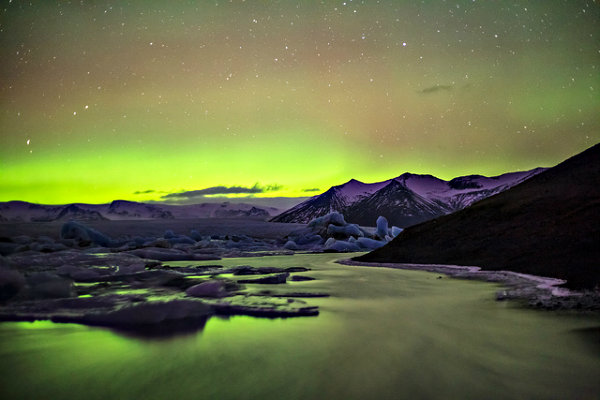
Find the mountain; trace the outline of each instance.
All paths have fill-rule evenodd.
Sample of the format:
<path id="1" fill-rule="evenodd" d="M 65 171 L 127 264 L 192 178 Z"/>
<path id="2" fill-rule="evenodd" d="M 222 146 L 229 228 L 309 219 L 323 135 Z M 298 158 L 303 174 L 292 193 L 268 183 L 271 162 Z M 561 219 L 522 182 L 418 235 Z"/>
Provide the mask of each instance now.
<path id="1" fill-rule="evenodd" d="M 115 200 L 110 204 L 105 212 L 110 219 L 174 219 L 172 212 L 162 209 L 160 205 L 139 203 L 130 201 L 120 200 Z"/>
<path id="2" fill-rule="evenodd" d="M 378 216 L 382 215 L 386 217 L 390 223 L 402 227 L 409 226 L 422 221 L 434 218 L 452 211 L 452 209 L 441 201 L 430 200 L 422 196 L 411 190 L 404 184 L 395 179 L 393 179 L 385 186 L 371 195 L 356 202 L 344 212 L 345 218 L 350 222 L 362 225 L 372 225 L 377 220 Z"/>
<path id="3" fill-rule="evenodd" d="M 260 218 L 264 219 L 277 214 L 281 210 L 271 207 L 257 207 L 251 204 L 222 202 L 223 203 L 207 203 L 188 205 L 149 204 L 122 200 L 116 200 L 108 204 L 88 204 L 76 203 L 64 205 L 44 205 L 18 201 L 0 203 L 0 222 L 44 222 L 74 220 L 84 221 L 107 220 L 131 220 L 212 218 Z"/>
<path id="4" fill-rule="evenodd" d="M 507 190 L 478 202 L 462 210 L 406 229 L 386 246 L 356 259 L 361 261 L 466 265 L 476 265 L 488 270 L 506 270 L 565 279 L 570 288 L 599 288 L 600 281 L 600 143 L 591 148 Z"/>
<path id="5" fill-rule="evenodd" d="M 87 209 L 76 204 L 71 204 L 62 208 L 58 213 L 55 218 L 55 220 L 60 220 L 67 221 L 72 219 L 82 221 L 91 221 L 104 220 L 108 219 L 103 216 L 96 210 Z"/>
<path id="6" fill-rule="evenodd" d="M 60 206 L 42 205 L 19 201 L 9 201 L 11 202 L 0 203 L 0 210 L 4 218 L 3 221 L 22 222 L 46 222 L 58 220 L 78 219 L 83 221 L 100 220 L 106 219 L 96 210 L 97 206 L 87 207 L 77 204 L 72 204 Z"/>
<path id="7" fill-rule="evenodd" d="M 307 223 L 314 218 L 325 215 L 333 211 L 340 211 L 346 209 L 355 203 L 371 195 L 386 185 L 389 181 L 382 182 L 371 184 L 366 184 L 353 179 L 342 185 L 334 186 L 322 194 L 303 202 L 271 220 L 273 222 L 283 222 L 290 223 L 294 222 Z"/>
<path id="8" fill-rule="evenodd" d="M 259 207 L 252 204 L 242 203 L 220 202 L 222 203 L 205 203 L 189 205 L 159 205 L 165 210 L 171 212 L 176 219 L 197 218 L 237 218 L 246 217 L 267 218 L 271 216 L 276 215 L 282 211 L 273 207 Z"/>
<path id="9" fill-rule="evenodd" d="M 373 225 L 378 216 L 384 215 L 390 224 L 405 227 L 462 209 L 475 202 L 505 190 L 541 172 L 544 168 L 537 168 L 530 171 L 509 173 L 494 177 L 486 177 L 479 175 L 472 175 L 455 178 L 447 182 L 431 175 L 422 175 L 407 173 L 393 179 L 371 184 L 363 183 L 353 179 L 342 185 L 332 187 L 322 194 L 309 199 L 273 218 L 273 222 L 288 222 L 306 223 L 315 218 L 336 211 L 342 213 L 348 222 L 369 226 Z"/>

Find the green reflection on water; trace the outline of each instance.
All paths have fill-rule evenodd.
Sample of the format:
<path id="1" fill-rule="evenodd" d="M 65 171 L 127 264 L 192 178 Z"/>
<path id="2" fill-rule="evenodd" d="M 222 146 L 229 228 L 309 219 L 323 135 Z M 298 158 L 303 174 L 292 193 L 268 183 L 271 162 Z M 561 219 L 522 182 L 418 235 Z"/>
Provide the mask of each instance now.
<path id="1" fill-rule="evenodd" d="M 312 268 L 307 274 L 318 280 L 277 285 L 276 291 L 314 291 L 332 293 L 332 298 L 305 299 L 309 305 L 319 305 L 321 313 L 318 317 L 273 320 L 248 317 L 210 318 L 203 331 L 167 340 L 142 340 L 117 334 L 106 329 L 45 322 L 0 324 L 0 385 L 7 398 L 100 398 L 188 399 L 209 398 L 226 399 L 255 398 L 259 399 L 470 398 L 500 399 L 591 398 L 600 392 L 600 354 L 589 338 L 576 332 L 600 326 L 598 318 L 520 309 L 513 304 L 494 302 L 495 284 L 438 278 L 436 273 L 342 266 L 331 262 L 341 255 L 323 254 L 222 260 L 224 267 L 240 265 L 289 267 L 300 266 Z"/>

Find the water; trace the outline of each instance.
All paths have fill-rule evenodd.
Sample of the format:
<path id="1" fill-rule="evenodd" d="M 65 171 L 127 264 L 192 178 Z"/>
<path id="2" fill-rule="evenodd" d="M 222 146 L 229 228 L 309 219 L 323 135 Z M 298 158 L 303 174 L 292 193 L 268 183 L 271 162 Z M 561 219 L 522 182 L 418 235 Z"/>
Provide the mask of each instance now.
<path id="1" fill-rule="evenodd" d="M 151 340 L 117 334 L 107 329 L 45 322 L 0 324 L 0 388 L 3 399 L 309 399 L 596 399 L 600 390 L 600 347 L 597 340 L 600 318 L 521 309 L 514 304 L 494 301 L 495 284 L 436 278 L 440 275 L 426 272 L 343 266 L 331 262 L 346 255 L 320 254 L 222 260 L 223 265 L 286 266 L 305 266 L 314 269 L 306 274 L 319 280 L 287 283 L 288 291 L 310 290 L 331 293 L 333 297 L 306 299 L 309 304 L 321 306 L 319 317 L 268 320 L 249 317 L 211 318 L 202 331 L 169 339 Z"/>

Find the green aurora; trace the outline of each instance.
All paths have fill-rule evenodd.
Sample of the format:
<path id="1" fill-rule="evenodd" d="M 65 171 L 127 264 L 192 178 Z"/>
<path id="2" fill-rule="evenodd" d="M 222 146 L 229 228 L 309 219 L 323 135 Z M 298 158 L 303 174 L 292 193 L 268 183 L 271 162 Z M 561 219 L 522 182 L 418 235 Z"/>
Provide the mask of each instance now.
<path id="1" fill-rule="evenodd" d="M 406 172 L 431 174 L 446 179 L 467 174 L 493 175 L 555 164 L 600 141 L 600 6 L 597 1 L 350 1 L 221 1 L 149 2 L 35 1 L 3 0 L 0 9 L 0 201 L 19 200 L 50 204 L 77 202 L 101 203 L 117 199 L 158 202 L 169 193 L 219 187 L 258 188 L 226 196 L 291 197 L 307 196 L 354 178 L 367 182 L 388 179 Z"/>

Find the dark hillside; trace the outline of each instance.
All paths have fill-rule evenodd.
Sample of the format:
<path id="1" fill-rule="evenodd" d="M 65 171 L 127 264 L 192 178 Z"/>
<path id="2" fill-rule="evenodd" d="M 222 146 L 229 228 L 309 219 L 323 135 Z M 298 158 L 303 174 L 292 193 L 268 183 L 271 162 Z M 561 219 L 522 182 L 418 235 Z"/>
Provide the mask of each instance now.
<path id="1" fill-rule="evenodd" d="M 358 261 L 412 263 L 430 263 L 464 265 L 476 265 L 489 270 L 507 270 L 566 279 L 570 288 L 594 288 L 600 285 L 600 143 L 591 148 L 538 175 L 510 189 L 476 203 L 460 211 L 406 229 L 388 245 L 358 258 Z"/>

